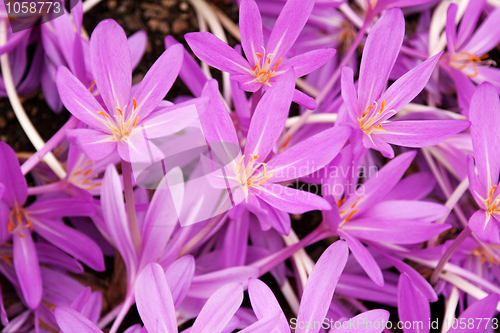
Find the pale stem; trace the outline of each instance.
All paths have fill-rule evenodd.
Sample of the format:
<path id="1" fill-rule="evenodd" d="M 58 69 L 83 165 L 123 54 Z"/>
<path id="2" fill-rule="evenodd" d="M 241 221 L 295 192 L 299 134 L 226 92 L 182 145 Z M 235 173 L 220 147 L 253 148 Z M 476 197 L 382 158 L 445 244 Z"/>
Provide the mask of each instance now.
<path id="1" fill-rule="evenodd" d="M 456 308 L 458 304 L 459 298 L 459 293 L 457 288 L 453 287 L 449 298 L 446 302 L 446 307 L 445 314 L 443 319 L 443 323 L 448 322 L 448 323 L 452 323 L 455 318 L 455 314 Z M 443 324 L 442 327 L 441 333 L 446 333 L 451 325 L 445 325 Z"/>
<path id="2" fill-rule="evenodd" d="M 456 275 L 452 273 L 446 272 L 442 272 L 439 277 L 444 280 L 477 299 L 480 300 L 490 295 L 489 294 L 467 281 Z M 496 306 L 497 311 L 500 311 L 500 303 Z"/>
<path id="3" fill-rule="evenodd" d="M 28 196 L 31 196 L 45 194 L 60 191 L 62 190 L 62 184 L 59 180 L 58 182 L 48 184 L 39 186 L 29 187 L 28 186 L 27 192 Z"/>
<path id="4" fill-rule="evenodd" d="M 206 1 L 202 0 L 188 0 L 192 5 L 196 11 L 202 15 L 208 24 L 213 34 L 227 44 L 227 39 L 222 26 L 217 16 L 214 12 L 212 8 L 208 5 Z M 223 90 L 223 95 L 226 102 L 229 106 L 231 103 L 231 94 L 230 75 L 226 72 L 222 72 Z"/>
<path id="5" fill-rule="evenodd" d="M 364 20 L 358 14 L 353 11 L 351 7 L 346 3 L 342 3 L 338 8 L 344 15 L 347 19 L 353 23 L 357 28 L 361 28 L 363 26 Z"/>
<path id="6" fill-rule="evenodd" d="M 14 112 L 21 126 L 29 139 L 37 151 L 42 149 L 45 143 L 29 119 L 21 103 L 14 84 L 10 66 L 8 53 L 4 53 L 0 58 L 2 74 L 7 94 Z M 65 171 L 54 155 L 49 151 L 44 158 L 44 159 L 47 164 L 60 179 L 64 178 L 67 175 Z M 0 20 L 0 46 L 6 45 L 7 40 L 7 29 L 5 20 Z"/>
<path id="7" fill-rule="evenodd" d="M 284 284 L 280 288 L 291 309 L 294 314 L 298 314 L 298 312 L 300 304 L 298 299 L 288 279 L 286 277 Z"/>
<path id="8" fill-rule="evenodd" d="M 85 13 L 87 12 L 102 1 L 103 0 L 87 0 L 83 2 L 83 12 Z"/>
<path id="9" fill-rule="evenodd" d="M 102 330 L 103 329 L 115 318 L 121 310 L 124 304 L 123 302 L 122 302 L 105 315 L 98 321 L 96 326 L 100 329 Z"/>
<path id="10" fill-rule="evenodd" d="M 200 32 L 204 32 L 208 31 L 208 28 L 206 23 L 201 12 L 197 11 L 197 17 L 199 24 Z M 202 70 L 207 78 L 212 80 L 212 76 L 210 72 L 209 66 L 205 62 L 201 62 L 201 66 Z"/>
<path id="11" fill-rule="evenodd" d="M 69 120 L 45 143 L 45 145 L 21 165 L 21 170 L 24 176 L 28 173 L 43 159 L 45 155 L 56 147 L 60 142 L 66 138 L 66 129 L 74 129 L 78 125 L 79 121 L 75 116 L 71 116 Z"/>
<path id="12" fill-rule="evenodd" d="M 120 310 L 120 311 L 116 317 L 110 330 L 109 333 L 116 333 L 123 320 L 127 314 L 130 308 L 133 304 L 135 300 L 134 290 L 133 286 L 127 294 L 127 295 Z"/>
<path id="13" fill-rule="evenodd" d="M 130 229 L 132 235 L 132 239 L 137 252 L 138 253 L 140 252 L 141 244 L 141 236 L 138 224 L 135 205 L 134 199 L 134 195 L 132 181 L 132 177 L 133 177 L 130 163 L 122 160 L 121 164 L 122 168 L 122 172 L 124 188 L 126 208 Z"/>
<path id="14" fill-rule="evenodd" d="M 442 272 L 445 265 L 447 264 L 451 257 L 458 248 L 467 238 L 471 234 L 471 230 L 469 227 L 465 227 L 453 242 L 448 248 L 439 261 L 432 275 L 430 280 L 431 284 L 435 284 L 438 281 L 440 273 Z"/>
<path id="15" fill-rule="evenodd" d="M 338 114 L 328 113 L 319 113 L 317 114 L 313 114 L 308 117 L 305 122 L 306 123 L 310 124 L 315 123 L 334 123 L 337 119 Z M 285 127 L 289 127 L 293 126 L 302 119 L 301 118 L 300 116 L 293 116 L 295 117 L 291 117 L 286 120 Z"/>

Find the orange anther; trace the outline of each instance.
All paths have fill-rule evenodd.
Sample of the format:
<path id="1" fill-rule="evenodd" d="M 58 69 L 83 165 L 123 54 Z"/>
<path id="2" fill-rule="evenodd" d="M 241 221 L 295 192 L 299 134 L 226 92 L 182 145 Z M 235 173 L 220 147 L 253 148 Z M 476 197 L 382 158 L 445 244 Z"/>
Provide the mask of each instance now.
<path id="1" fill-rule="evenodd" d="M 87 184 L 91 183 L 91 180 L 86 180 L 81 183 L 83 184 Z"/>
<path id="2" fill-rule="evenodd" d="M 259 52 L 256 52 L 256 54 L 261 60 L 262 56 Z"/>
<path id="3" fill-rule="evenodd" d="M 12 220 L 10 220 L 8 224 L 8 229 L 9 233 L 13 233 L 12 232 L 14 228 L 14 224 Z"/>
<path id="4" fill-rule="evenodd" d="M 254 155 L 253 158 L 255 159 L 259 158 L 259 155 Z"/>
<path id="5" fill-rule="evenodd" d="M 134 128 L 137 124 L 139 120 L 139 117 L 137 116 L 133 124 L 133 126 Z"/>
<path id="6" fill-rule="evenodd" d="M 100 111 L 97 112 L 97 113 L 107 118 L 110 118 L 109 115 L 104 112 Z"/>
<path id="7" fill-rule="evenodd" d="M 73 175 L 77 175 L 82 173 L 84 171 L 82 170 L 78 170 L 78 171 L 73 174 Z"/>
<path id="8" fill-rule="evenodd" d="M 92 171 L 92 169 L 90 169 L 86 171 L 83 175 L 85 176 L 89 175 Z"/>
<path id="9" fill-rule="evenodd" d="M 337 201 L 339 202 L 337 204 L 339 208 L 345 201 L 345 198 L 343 198 Z"/>
<path id="10" fill-rule="evenodd" d="M 253 67 L 253 71 L 256 71 L 259 66 L 258 64 Z"/>
<path id="11" fill-rule="evenodd" d="M 385 100 L 383 100 L 382 103 L 381 108 L 379 114 L 382 114 L 383 111 L 385 106 Z"/>
<path id="12" fill-rule="evenodd" d="M 20 212 L 17 212 L 17 219 L 18 223 L 21 222 L 22 218 L 22 216 Z"/>
<path id="13" fill-rule="evenodd" d="M 24 235 L 21 233 L 19 233 L 19 236 L 22 238 L 24 238 Z"/>
<path id="14" fill-rule="evenodd" d="M 282 58 L 280 58 L 277 63 L 273 69 L 273 71 L 276 71 L 279 65 L 282 60 Z"/>
<path id="15" fill-rule="evenodd" d="M 137 106 L 137 102 L 135 98 L 133 98 L 133 106 L 134 110 L 135 110 Z"/>
<path id="16" fill-rule="evenodd" d="M 32 231 L 33 227 L 31 220 L 28 219 L 27 221 L 27 225 Z"/>
<path id="17" fill-rule="evenodd" d="M 119 111 L 120 115 L 123 116 L 122 110 L 120 108 L 116 107 L 114 108 Z"/>
<path id="18" fill-rule="evenodd" d="M 359 210 L 355 210 L 353 211 L 346 217 L 345 222 L 346 223 L 348 222 L 353 215 L 353 214 L 357 212 Z"/>
<path id="19" fill-rule="evenodd" d="M 351 207 L 351 209 L 355 207 L 361 198 L 362 197 L 358 197 L 356 201 Z"/>

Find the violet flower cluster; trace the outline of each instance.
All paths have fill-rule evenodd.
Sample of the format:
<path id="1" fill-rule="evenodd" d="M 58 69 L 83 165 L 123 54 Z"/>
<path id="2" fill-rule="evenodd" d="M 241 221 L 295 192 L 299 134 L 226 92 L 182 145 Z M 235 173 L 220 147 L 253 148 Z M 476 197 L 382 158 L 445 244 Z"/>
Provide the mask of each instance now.
<path id="1" fill-rule="evenodd" d="M 103 20 L 88 34 L 83 27 L 92 0 L 86 0 L 56 19 L 12 33 L 4 2 L 0 2 L 0 96 L 6 97 L 37 152 L 27 158 L 0 141 L 0 320 L 3 332 L 251 333 L 386 332 L 493 332 L 499 327 L 500 295 L 500 74 L 495 62 L 500 41 L 500 3 L 495 0 L 444 1 L 438 0 L 241 0 L 233 4 L 239 8 L 239 22 L 234 22 L 203 0 L 190 0 L 204 30 L 208 21 L 211 31 L 187 33 L 181 42 L 165 35 L 165 49 L 138 83 L 132 76 L 146 49 L 148 37 L 144 30 L 128 35 L 114 19 Z M 72 114 L 67 123 L 44 143 L 26 115 L 20 98 L 40 90 L 52 111 Z M 164 99 L 178 81 L 186 86 L 191 94 Z M 229 46 L 226 32 L 239 42 Z"/>

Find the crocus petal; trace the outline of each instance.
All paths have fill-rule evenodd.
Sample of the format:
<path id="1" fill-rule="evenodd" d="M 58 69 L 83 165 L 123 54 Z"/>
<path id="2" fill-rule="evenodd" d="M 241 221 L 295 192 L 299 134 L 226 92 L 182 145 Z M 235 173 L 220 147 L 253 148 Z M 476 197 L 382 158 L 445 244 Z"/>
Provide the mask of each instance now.
<path id="1" fill-rule="evenodd" d="M 102 209 L 109 235 L 114 242 L 116 247 L 125 261 L 127 268 L 128 276 L 130 279 L 136 270 L 137 264 L 137 253 L 134 247 L 128 223 L 128 219 L 125 210 L 123 199 L 123 191 L 120 179 L 114 165 L 110 164 L 106 169 L 103 181 L 101 196 Z"/>
<path id="2" fill-rule="evenodd" d="M 355 328 L 348 328 L 352 325 L 342 325 L 342 328 L 332 330 L 330 333 L 381 333 L 385 328 L 384 322 L 386 324 L 389 320 L 389 312 L 385 310 L 377 309 L 364 312 L 350 319 L 349 320 L 349 324 L 353 323 Z M 377 322 L 381 324 L 373 324 Z"/>
<path id="3" fill-rule="evenodd" d="M 205 85 L 203 89 L 202 96 L 207 97 L 211 100 L 208 105 L 208 112 L 203 113 L 200 117 L 200 120 L 207 143 L 218 151 L 219 149 L 218 145 L 222 145 L 224 149 L 228 154 L 228 162 L 235 158 L 231 152 L 237 148 L 236 154 L 239 154 L 239 142 L 233 122 L 221 96 L 218 88 L 218 84 L 216 80 L 210 80 Z M 227 159 L 221 158 L 222 162 Z"/>
<path id="4" fill-rule="evenodd" d="M 487 243 L 498 244 L 500 243 L 499 222 L 493 217 L 487 214 L 485 210 L 481 209 L 472 215 L 469 221 L 469 226 L 475 235 L 482 241 Z"/>
<path id="5" fill-rule="evenodd" d="M 307 109 L 312 110 L 316 109 L 317 105 L 315 99 L 306 94 L 299 90 L 295 89 L 293 95 L 292 101 L 306 108 Z"/>
<path id="6" fill-rule="evenodd" d="M 98 161 L 103 159 L 111 155 L 117 148 L 117 142 L 110 140 L 111 135 L 102 132 L 89 129 L 73 129 L 71 130 L 67 130 L 67 135 L 69 140 L 77 144 L 85 154 L 87 158 L 94 161 Z"/>
<path id="7" fill-rule="evenodd" d="M 384 220 L 418 220 L 422 222 L 431 222 L 436 220 L 445 215 L 450 210 L 443 205 L 437 203 L 431 202 L 407 200 L 386 200 L 377 204 L 360 215 L 356 217 L 361 218 L 369 218 L 375 220 L 383 219 Z"/>
<path id="8" fill-rule="evenodd" d="M 207 32 L 197 32 L 195 33 L 189 33 L 184 36 L 185 40 L 198 58 L 209 65 L 220 70 L 236 74 L 246 74 L 250 75 L 252 71 L 248 62 L 231 47 L 212 34 Z"/>
<path id="9" fill-rule="evenodd" d="M 141 119 L 147 117 L 165 96 L 175 81 L 181 68 L 183 57 L 183 49 L 181 45 L 174 45 L 162 53 L 162 54 L 155 62 L 148 71 L 143 79 L 140 83 L 134 95 L 136 99 L 136 103 L 138 110 L 137 116 Z M 134 110 L 136 107 L 134 103 Z"/>
<path id="10" fill-rule="evenodd" d="M 147 33 L 144 31 L 138 31 L 132 35 L 128 39 L 128 43 L 131 55 L 131 69 L 137 67 L 143 56 L 147 46 Z"/>
<path id="11" fill-rule="evenodd" d="M 365 210 L 377 202 L 381 201 L 387 193 L 389 193 L 401 178 L 413 160 L 417 152 L 415 151 L 409 151 L 398 156 L 381 168 L 378 173 L 363 184 L 362 191 L 362 195 L 359 201 L 358 200 L 358 196 L 354 195 L 351 196 L 342 204 L 346 207 L 353 205 L 357 200 L 358 202 L 356 206 L 360 215 Z"/>
<path id="12" fill-rule="evenodd" d="M 143 131 L 146 138 L 151 139 L 165 137 L 180 131 L 186 127 L 198 118 L 198 109 L 196 104 L 192 103 L 179 108 L 172 109 L 168 108 L 168 112 L 163 112 L 159 111 L 152 114 L 140 123 L 139 129 Z M 207 102 L 204 98 L 201 102 Z"/>
<path id="13" fill-rule="evenodd" d="M 353 236 L 364 240 L 371 241 L 375 239 L 380 242 L 385 242 L 397 244 L 414 244 L 423 242 L 451 228 L 451 225 L 447 224 L 424 223 L 411 221 L 389 220 L 379 220 L 375 222 L 370 218 L 365 219 L 352 219 L 341 228 Z M 412 230 L 411 234 L 407 230 Z"/>
<path id="14" fill-rule="evenodd" d="M 341 72 L 341 93 L 348 112 L 351 119 L 356 122 L 361 115 L 363 111 L 360 107 L 358 102 L 357 93 L 354 85 L 353 76 L 353 70 L 349 67 L 343 65 Z"/>
<path id="15" fill-rule="evenodd" d="M 217 333 L 221 332 L 231 319 L 240 306 L 243 300 L 243 286 L 239 283 L 230 283 L 217 290 L 208 300 L 202 309 L 191 329 L 189 333 L 195 333 L 210 332 Z"/>
<path id="16" fill-rule="evenodd" d="M 349 233 L 338 230 L 339 236 L 345 239 L 349 248 L 354 256 L 357 262 L 361 265 L 372 281 L 380 287 L 384 287 L 384 280 L 381 269 L 371 254 L 361 242 L 355 238 L 350 235 Z"/>
<path id="17" fill-rule="evenodd" d="M 32 237 L 29 231 L 26 227 L 22 227 L 21 231 L 17 232 L 12 235 L 13 241 L 13 261 L 16 274 L 25 300 L 27 304 L 31 309 L 35 309 L 39 306 L 42 296 L 42 282 L 39 264 L 37 254 Z"/>
<path id="18" fill-rule="evenodd" d="M 279 78 L 264 95 L 257 105 L 256 109 L 251 121 L 247 137 L 244 154 L 246 164 L 251 156 L 258 162 L 263 162 L 277 141 L 284 127 L 291 103 L 295 86 L 295 76 L 292 68 L 279 77 Z M 273 113 L 268 111 L 273 109 Z"/>
<path id="19" fill-rule="evenodd" d="M 475 27 L 485 5 L 487 0 L 478 0 L 474 1 L 470 1 L 460 22 L 456 44 L 456 48 L 460 48 L 466 40 L 467 41 L 474 31 Z"/>
<path id="20" fill-rule="evenodd" d="M 115 107 L 119 108 L 126 113 L 125 106 L 129 103 L 132 78 L 131 58 L 129 45 L 124 30 L 118 23 L 111 19 L 107 19 L 100 22 L 94 30 L 90 40 L 90 59 L 92 71 L 96 85 L 110 113 L 116 112 Z M 128 110 L 132 109 L 130 104 Z"/>
<path id="21" fill-rule="evenodd" d="M 471 319 L 475 322 L 479 317 L 485 320 L 494 317 L 499 300 L 499 296 L 496 294 L 492 294 L 476 302 L 467 308 L 460 316 L 458 320 L 460 323 L 464 322 L 469 323 L 469 319 Z M 447 333 L 464 333 L 470 331 L 470 328 L 461 329 L 459 325 L 457 328 L 451 328 Z M 488 324 L 480 324 L 476 325 L 477 333 L 482 332 L 488 332 Z"/>
<path id="22" fill-rule="evenodd" d="M 465 130 L 470 126 L 470 122 L 465 120 L 431 120 L 427 121 L 424 120 L 420 121 L 397 121 L 385 123 L 383 125 L 385 131 L 376 134 L 377 137 L 389 143 L 405 147 L 411 147 L 415 148 L 433 146 Z"/>
<path id="23" fill-rule="evenodd" d="M 425 297 L 412 285 L 412 281 L 406 273 L 402 273 L 400 277 L 398 285 L 398 312 L 400 320 L 404 322 L 409 322 L 415 324 L 410 328 L 405 328 L 405 333 L 428 333 L 430 329 L 428 323 L 430 319 L 430 308 L 429 303 Z"/>
<path id="24" fill-rule="evenodd" d="M 385 196 L 385 200 L 419 200 L 425 198 L 434 188 L 436 184 L 436 180 L 433 175 L 429 172 L 419 172 L 408 176 L 403 179 L 394 187 L 392 191 Z"/>
<path id="25" fill-rule="evenodd" d="M 201 96 L 201 95 L 204 84 L 207 82 L 207 78 L 201 69 L 199 65 L 193 58 L 191 54 L 183 47 L 183 63 L 179 73 L 179 75 L 183 81 L 196 98 Z M 174 45 L 181 45 L 171 36 L 165 36 L 165 45 L 167 49 Z"/>
<path id="26" fill-rule="evenodd" d="M 390 73 L 398 55 L 403 41 L 405 28 L 404 17 L 402 11 L 398 8 L 394 8 L 384 13 L 372 28 L 368 36 L 363 52 L 360 67 L 358 93 L 361 108 L 364 110 L 375 100 L 379 98 L 387 82 Z"/>
<path id="27" fill-rule="evenodd" d="M 171 265 L 169 267 L 165 273 L 165 276 L 173 299 L 174 307 L 178 307 L 187 295 L 194 274 L 195 268 L 195 261 L 193 257 L 189 255 L 182 257 L 176 261 Z"/>
<path id="28" fill-rule="evenodd" d="M 60 328 L 63 333 L 103 333 L 95 324 L 85 317 L 80 313 L 69 307 L 58 306 L 54 311 L 55 317 Z"/>
<path id="29" fill-rule="evenodd" d="M 230 285 L 237 284 L 246 284 L 249 278 L 256 278 L 260 275 L 258 267 L 248 266 L 240 266 L 236 267 L 232 267 L 201 275 L 194 276 L 188 292 L 188 297 L 199 298 L 208 298 L 214 294 L 218 290 Z"/>
<path id="30" fill-rule="evenodd" d="M 278 332 L 288 332 L 289 326 L 286 318 L 282 311 L 280 306 L 273 293 L 269 287 L 263 282 L 258 279 L 250 278 L 248 284 L 248 290 L 253 311 L 254 311 L 258 319 L 262 319 L 270 316 L 275 313 L 279 313 L 279 317 Z"/>
<path id="31" fill-rule="evenodd" d="M 455 53 L 456 35 L 456 25 L 455 20 L 458 7 L 455 3 L 451 3 L 447 11 L 446 23 L 445 30 L 446 34 L 447 44 L 450 54 L 454 54 Z"/>
<path id="32" fill-rule="evenodd" d="M 482 23 L 480 27 L 476 31 L 466 45 L 463 46 L 462 50 L 473 54 L 480 55 L 484 54 L 493 48 L 499 43 L 500 37 L 500 26 L 498 23 L 500 19 L 500 10 L 497 6 L 487 17 Z"/>
<path id="33" fill-rule="evenodd" d="M 293 146 L 270 160 L 267 164 L 267 172 L 272 175 L 272 182 L 280 182 L 299 178 L 313 173 L 322 168 L 332 160 L 341 150 L 349 137 L 351 133 L 351 128 L 346 126 L 337 126 L 321 132 Z"/>
<path id="34" fill-rule="evenodd" d="M 266 52 L 272 54 L 276 57 L 282 57 L 286 55 L 288 51 L 294 43 L 307 21 L 313 9 L 315 1 L 313 0 L 288 0 L 285 4 L 274 26 L 268 41 L 266 49 Z"/>
<path id="35" fill-rule="evenodd" d="M 272 206 L 287 213 L 296 214 L 302 214 L 308 211 L 315 210 L 327 210 L 331 209 L 330 204 L 324 199 L 316 194 L 276 184 L 269 185 L 265 184 L 255 192 L 257 196 Z"/>
<path id="36" fill-rule="evenodd" d="M 94 206 L 89 202 L 83 200 L 70 198 L 63 198 L 61 199 L 54 199 L 37 201 L 32 204 L 26 209 L 29 213 L 31 217 L 49 219 L 66 217 L 77 216 L 92 216 L 95 212 Z"/>
<path id="37" fill-rule="evenodd" d="M 434 70 L 436 64 L 443 52 L 441 52 L 423 62 L 405 74 L 390 86 L 382 95 L 379 99 L 386 100 L 385 109 L 390 110 L 398 111 L 410 102 L 420 93 L 427 83 Z"/>
<path id="38" fill-rule="evenodd" d="M 290 67 L 294 67 L 295 77 L 301 77 L 310 73 L 324 65 L 327 62 L 336 54 L 336 50 L 331 48 L 325 49 L 320 49 L 307 52 L 294 57 L 280 64 L 280 70 L 285 70 Z"/>
<path id="39" fill-rule="evenodd" d="M 163 270 L 160 265 L 153 263 L 148 265 L 144 268 L 139 276 L 135 285 L 135 296 L 138 311 L 145 326 L 148 331 L 153 333 L 157 332 L 174 333 L 178 332 L 174 305 L 171 293 L 164 274 Z"/>
<path id="40" fill-rule="evenodd" d="M 2 199 L 8 206 L 13 207 L 16 203 L 22 206 L 25 202 L 27 197 L 27 183 L 22 173 L 15 153 L 9 145 L 3 142 L 0 142 L 0 182 L 4 187 L 3 195 Z"/>
<path id="41" fill-rule="evenodd" d="M 486 197 L 490 188 L 498 184 L 498 176 L 500 173 L 500 129 L 500 102 L 495 87 L 488 83 L 482 83 L 472 98 L 469 113 L 469 117 L 471 121 L 471 137 L 476 164 L 479 182 L 485 187 L 481 196 Z"/>
<path id="42" fill-rule="evenodd" d="M 308 279 L 304 289 L 297 318 L 297 322 L 308 322 L 313 323 L 316 321 L 322 322 L 326 315 L 331 303 L 335 288 L 345 266 L 347 262 L 348 254 L 348 245 L 343 241 L 337 241 L 328 247 L 323 253 L 315 265 Z M 304 329 L 299 327 L 295 333 L 318 333 L 321 327 L 316 327 L 312 329 Z"/>
<path id="43" fill-rule="evenodd" d="M 88 266 L 97 271 L 104 271 L 105 269 L 104 260 L 102 252 L 98 245 L 91 239 L 87 236 L 61 222 L 53 221 L 46 218 L 40 221 L 35 220 L 32 221 L 34 230 L 54 245 L 71 255 L 76 259 L 81 261 Z"/>
<path id="44" fill-rule="evenodd" d="M 239 22 L 242 46 L 248 60 L 251 65 L 255 65 L 259 60 L 256 54 L 258 52 L 263 53 L 262 47 L 264 46 L 262 27 L 262 19 L 257 5 L 254 0 L 242 0 L 240 4 L 240 13 Z"/>

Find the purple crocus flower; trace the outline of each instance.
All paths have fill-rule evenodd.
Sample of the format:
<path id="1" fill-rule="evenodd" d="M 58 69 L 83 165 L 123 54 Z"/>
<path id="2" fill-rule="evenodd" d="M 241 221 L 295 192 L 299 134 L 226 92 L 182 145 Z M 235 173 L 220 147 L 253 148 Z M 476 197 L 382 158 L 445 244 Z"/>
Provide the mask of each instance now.
<path id="1" fill-rule="evenodd" d="M 59 67 L 57 75 L 57 86 L 64 105 L 76 117 L 91 127 L 87 129 L 77 129 L 68 131 L 68 136 L 76 141 L 89 158 L 96 161 L 108 156 L 117 149 L 122 159 L 130 163 L 131 156 L 142 155 L 147 149 L 143 131 L 146 131 L 148 137 L 164 136 L 181 130 L 197 116 L 196 112 L 189 112 L 185 108 L 177 109 L 172 107 L 170 112 L 153 112 L 163 99 L 177 77 L 182 61 L 182 47 L 174 45 L 164 52 L 152 66 L 136 89 L 131 94 L 131 82 L 132 78 L 130 48 L 125 33 L 121 27 L 113 20 L 104 20 L 95 28 L 90 41 L 90 59 L 93 77 L 104 106 L 100 104 L 85 86 L 65 67 Z"/>
<path id="2" fill-rule="evenodd" d="M 254 0 L 242 0 L 240 7 L 240 17 L 239 22 L 240 26 L 242 46 L 247 59 L 243 58 L 239 53 L 213 35 L 207 32 L 191 33 L 185 35 L 186 40 L 196 56 L 209 65 L 223 71 L 231 73 L 231 78 L 239 83 L 241 88 L 246 91 L 255 92 L 262 88 L 265 90 L 273 84 L 279 76 L 283 75 L 289 68 L 294 67 L 296 77 L 301 77 L 320 67 L 336 54 L 334 49 L 321 49 L 308 52 L 289 59 L 286 58 L 287 53 L 294 43 L 307 21 L 314 5 L 314 0 L 288 0 L 280 14 L 266 44 L 264 42 L 261 14 Z M 294 101 L 311 108 L 315 108 L 315 103 L 307 96 L 297 90 L 294 93 Z"/>
<path id="3" fill-rule="evenodd" d="M 500 165 L 500 104 L 498 95 L 494 86 L 489 83 L 483 83 L 472 97 L 470 108 L 471 134 L 475 163 L 475 167 L 471 156 L 469 156 L 469 172 L 470 190 L 480 208 L 469 220 L 469 226 L 476 236 L 481 240 L 488 243 L 500 244 L 500 235 L 499 231 L 500 215 L 500 189 L 499 185 Z"/>
<path id="4" fill-rule="evenodd" d="M 80 260 L 92 268 L 100 271 L 104 270 L 104 262 L 102 253 L 98 246 L 91 239 L 63 223 L 62 217 L 69 216 L 88 216 L 94 214 L 94 207 L 89 203 L 79 199 L 44 199 L 43 197 L 26 207 L 24 206 L 27 200 L 27 183 L 19 167 L 15 152 L 6 144 L 0 141 L 0 181 L 6 188 L 0 203 L 0 220 L 2 224 L 2 229 L 9 232 L 2 232 L 2 243 L 12 237 L 13 243 L 13 258 L 14 266 L 22 292 L 28 306 L 32 309 L 38 308 L 42 295 L 42 286 L 38 255 L 31 234 L 31 229 L 56 246 Z"/>
<path id="5" fill-rule="evenodd" d="M 225 167 L 225 172 L 214 172 L 214 186 L 231 189 L 234 204 L 244 202 L 248 209 L 258 216 L 262 214 L 262 208 L 269 205 L 284 212 L 298 214 L 317 209 L 330 209 L 330 205 L 322 198 L 314 194 L 279 185 L 281 183 L 296 179 L 314 172 L 329 163 L 343 146 L 350 134 L 350 129 L 346 126 L 333 127 L 303 141 L 269 159 L 274 146 L 282 132 L 291 102 L 294 88 L 294 76 L 292 68 L 281 76 L 266 93 L 259 102 L 251 121 L 243 153 L 231 154 L 230 161 Z M 222 102 L 214 80 L 205 88 L 210 96 L 212 105 L 217 105 L 211 114 L 204 113 L 201 120 L 207 141 L 210 145 L 221 144 L 239 147 L 239 140 L 232 121 Z M 231 151 L 229 146 L 218 152 L 222 161 L 227 160 L 227 151 Z M 279 227 L 272 225 L 284 234 L 289 232 L 291 226 Z M 206 169 L 211 169 L 210 163 Z"/>
<path id="6" fill-rule="evenodd" d="M 273 293 L 266 284 L 256 279 L 250 279 L 248 289 L 253 310 L 260 321 L 269 320 L 274 317 L 279 318 L 275 329 L 267 332 L 280 333 L 290 332 L 290 328 L 294 328 L 296 333 L 316 333 L 320 331 L 321 324 L 325 322 L 326 315 L 331 303 L 334 292 L 348 258 L 348 248 L 345 241 L 337 241 L 325 250 L 315 265 L 308 279 L 303 292 L 298 313 L 296 320 L 289 325 Z M 384 310 L 371 310 L 349 319 L 357 324 L 355 331 L 363 331 L 374 333 L 380 333 L 385 327 L 384 323 L 389 319 L 389 313 Z M 337 329 L 330 332 L 346 333 L 352 331 L 350 323 L 348 322 L 339 327 L 331 325 Z M 380 324 L 378 329 L 369 329 L 359 322 L 367 323 L 368 321 L 372 323 L 376 321 Z"/>
<path id="7" fill-rule="evenodd" d="M 404 37 L 404 16 L 398 7 L 385 12 L 370 31 L 362 55 L 357 92 L 353 82 L 353 70 L 347 67 L 342 68 L 342 94 L 350 119 L 349 124 L 356 129 L 353 133 L 353 143 L 358 147 L 362 145 L 380 151 L 385 157 L 394 158 L 394 151 L 389 144 L 394 144 L 407 147 L 424 147 L 434 145 L 468 128 L 470 123 L 466 121 L 457 120 L 407 121 L 387 121 L 407 104 L 417 96 L 427 83 L 441 54 L 435 55 L 404 75 L 395 82 L 384 92 L 388 77 L 399 53 Z"/>
<path id="8" fill-rule="evenodd" d="M 425 175 L 416 174 L 405 182 L 398 183 L 416 155 L 416 151 L 410 151 L 397 156 L 358 188 L 349 188 L 349 182 L 340 178 L 329 178 L 326 183 L 331 193 L 324 196 L 331 204 L 332 210 L 324 212 L 325 221 L 333 232 L 346 240 L 355 258 L 375 283 L 381 287 L 385 282 L 380 268 L 370 253 L 359 240 L 369 243 L 384 242 L 394 244 L 413 244 L 425 241 L 452 227 L 447 224 L 436 224 L 431 222 L 446 214 L 448 209 L 440 204 L 417 200 L 426 196 L 428 187 Z M 343 160 L 339 165 L 340 170 L 349 170 L 351 163 L 349 146 L 338 156 Z M 357 184 L 358 180 L 356 177 L 351 184 Z M 337 192 L 338 187 L 346 189 Z M 408 233 L 409 228 L 412 232 Z"/>

